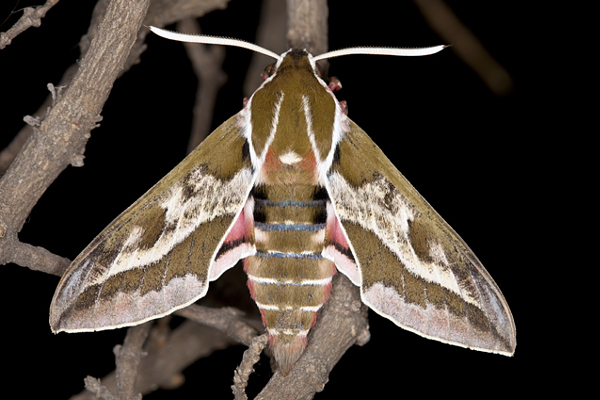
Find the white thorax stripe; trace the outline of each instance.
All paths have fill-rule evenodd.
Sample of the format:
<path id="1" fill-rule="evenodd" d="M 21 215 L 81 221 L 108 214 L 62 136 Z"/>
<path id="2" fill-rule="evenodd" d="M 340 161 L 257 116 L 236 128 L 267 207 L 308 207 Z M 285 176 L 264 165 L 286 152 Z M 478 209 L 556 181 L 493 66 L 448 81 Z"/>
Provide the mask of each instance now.
<path id="1" fill-rule="evenodd" d="M 262 169 L 260 167 L 264 163 L 269 148 L 274 140 L 277 129 L 279 122 L 281 107 L 282 103 L 284 99 L 284 92 L 278 92 L 278 99 L 274 107 L 272 120 L 270 126 L 269 136 L 262 150 L 261 154 L 256 154 L 257 159 L 252 158 L 253 166 L 258 170 Z M 248 119 L 251 127 L 251 107 L 252 97 L 247 105 L 248 112 L 249 116 Z M 247 137 L 248 141 L 252 144 L 252 137 Z M 253 126 L 250 131 L 252 134 Z M 259 183 L 260 181 L 260 175 L 259 177 Z M 256 152 L 256 149 L 253 150 Z"/>
<path id="2" fill-rule="evenodd" d="M 302 103 L 306 121 L 307 127 L 307 133 L 313 149 L 317 161 L 317 165 L 321 165 L 321 156 L 320 151 L 317 147 L 312 127 L 313 123 L 312 122 L 313 118 L 312 116 L 312 112 L 309 105 L 309 99 L 307 95 L 302 96 L 303 101 Z"/>

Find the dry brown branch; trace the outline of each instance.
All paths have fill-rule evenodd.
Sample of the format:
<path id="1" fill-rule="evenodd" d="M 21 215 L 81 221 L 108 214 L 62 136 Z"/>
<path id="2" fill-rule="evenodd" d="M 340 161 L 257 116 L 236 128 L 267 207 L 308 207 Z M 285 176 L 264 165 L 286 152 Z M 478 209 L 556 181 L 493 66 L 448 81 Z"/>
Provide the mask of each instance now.
<path id="1" fill-rule="evenodd" d="M 148 322 L 141 325 L 128 328 L 126 337 L 122 346 L 119 345 L 115 346 L 114 350 L 116 361 L 117 395 L 120 400 L 125 400 L 137 397 L 141 399 L 141 394 L 135 392 L 135 387 L 140 361 L 143 356 L 142 349 L 151 328 L 153 322 Z"/>
<path id="2" fill-rule="evenodd" d="M 194 107 L 194 117 L 192 123 L 192 130 L 188 144 L 187 152 L 190 152 L 199 145 L 210 132 L 212 117 L 217 96 L 219 90 L 228 78 L 221 68 L 223 62 L 225 57 L 225 49 L 221 46 L 209 46 L 198 44 L 188 43 L 184 43 L 184 46 L 191 62 L 195 73 L 199 80 L 199 84 L 196 93 L 196 99 Z M 201 34 L 200 27 L 197 21 L 188 17 L 177 24 L 177 31 L 186 33 Z"/>
<path id="3" fill-rule="evenodd" d="M 84 383 L 87 390 L 93 394 L 94 398 L 100 398 L 106 400 L 121 400 L 111 392 L 106 386 L 102 384 L 101 380 L 90 376 L 88 376 L 84 379 Z"/>
<path id="4" fill-rule="evenodd" d="M 68 259 L 52 253 L 46 249 L 38 246 L 35 246 L 15 240 L 5 244 L 6 248 L 12 248 L 12 258 L 10 262 L 12 262 L 18 265 L 25 266 L 30 269 L 43 272 L 57 276 L 61 276 L 67 268 L 71 261 Z M 2 260 L 2 257 L 0 257 L 0 264 Z M 0 248 L 2 248 L 1 243 Z"/>
<path id="5" fill-rule="evenodd" d="M 123 1 L 113 0 L 88 52 L 83 59 L 72 81 L 59 98 L 55 100 L 44 119 L 36 126 L 19 154 L 0 181 L 0 224 L 6 233 L 0 239 L 0 264 L 30 260 L 20 258 L 17 236 L 31 210 L 48 187 L 69 164 L 76 166 L 82 165 L 83 153 L 91 131 L 100 119 L 100 113 L 113 85 L 127 58 L 135 40 L 150 0 Z"/>
<path id="6" fill-rule="evenodd" d="M 148 322 L 128 329 L 123 345 L 118 345 L 114 347 L 113 351 L 115 355 L 116 363 L 116 396 L 113 392 L 106 384 L 101 384 L 101 380 L 88 376 L 84 381 L 87 390 L 95 395 L 108 400 L 141 400 L 142 396 L 141 393 L 136 393 L 136 381 L 138 374 L 138 368 L 143 355 L 142 348 L 150 331 L 152 323 Z"/>
<path id="7" fill-rule="evenodd" d="M 154 0 L 151 3 L 144 20 L 143 25 L 163 27 L 186 18 L 197 18 L 202 16 L 209 12 L 219 9 L 224 9 L 230 0 Z M 100 0 L 96 5 L 88 33 L 82 37 L 80 44 L 82 55 L 86 52 L 88 44 L 95 35 L 98 24 L 103 18 L 109 0 Z M 144 41 L 150 30 L 142 29 L 138 33 L 138 38 L 133 48 L 121 74 L 127 71 L 134 65 L 139 63 L 139 58 L 146 48 Z"/>
<path id="8" fill-rule="evenodd" d="M 224 9 L 230 0 L 153 0 L 150 5 L 143 23 L 146 26 L 153 25 L 161 27 L 189 17 L 199 17 L 211 11 L 218 9 Z M 82 58 L 86 54 L 94 37 L 105 15 L 110 0 L 99 0 L 94 9 L 87 33 L 82 36 L 79 45 Z M 0 174 L 6 171 L 33 130 L 32 126 L 26 125 L 5 149 L 0 150 Z M 150 32 L 146 29 L 139 29 L 138 37 L 130 52 L 128 57 L 119 73 L 119 77 L 129 70 L 134 65 L 139 63 L 139 58 L 146 48 L 144 41 L 146 36 Z M 58 86 L 68 84 L 77 70 L 79 65 L 72 65 L 65 73 Z M 41 118 L 47 111 L 51 104 L 50 95 L 33 116 Z"/>
<path id="9" fill-rule="evenodd" d="M 136 384 L 135 391 L 145 395 L 158 388 L 172 389 L 182 384 L 181 371 L 199 359 L 209 356 L 215 351 L 226 348 L 237 343 L 219 331 L 190 321 L 185 322 L 172 332 L 159 320 L 152 330 L 145 348 L 147 355 L 141 359 Z M 108 390 L 116 392 L 116 375 L 114 371 L 102 379 L 102 383 Z M 95 396 L 88 391 L 84 391 L 72 397 L 71 400 L 92 400 Z"/>
<path id="10" fill-rule="evenodd" d="M 144 23 L 160 27 L 174 23 L 187 18 L 197 18 L 217 9 L 225 9 L 230 0 L 154 0 L 148 12 L 148 20 Z"/>
<path id="11" fill-rule="evenodd" d="M 250 346 L 244 353 L 242 361 L 234 373 L 234 385 L 231 385 L 235 400 L 246 400 L 247 396 L 245 392 L 248 382 L 250 374 L 254 371 L 254 365 L 260 360 L 260 355 L 267 344 L 268 340 L 268 333 L 254 338 Z"/>
<path id="12" fill-rule="evenodd" d="M 251 344 L 253 339 L 257 334 L 255 329 L 240 319 L 241 312 L 233 308 L 216 309 L 193 304 L 175 312 L 176 314 L 202 324 L 219 330 L 225 333 L 233 339 L 248 346 Z"/>
<path id="13" fill-rule="evenodd" d="M 499 95 L 505 95 L 511 92 L 513 87 L 513 81 L 509 74 L 488 52 L 478 39 L 458 18 L 449 6 L 443 0 L 413 0 L 432 28 L 448 43 L 453 45 L 452 49 L 482 80 L 491 91 Z"/>
<path id="14" fill-rule="evenodd" d="M 287 45 L 285 37 L 286 33 L 286 6 L 284 2 L 280 0 L 264 0 L 262 3 L 260 21 L 257 31 L 256 38 L 256 43 L 261 46 L 277 53 L 281 53 L 287 49 Z M 253 53 L 251 63 L 246 76 L 243 93 L 245 97 L 250 97 L 255 90 L 259 87 L 263 80 L 261 75 L 265 68 L 274 61 L 271 58 L 259 53 Z"/>
<path id="15" fill-rule="evenodd" d="M 320 54 L 326 52 L 328 47 L 328 27 L 327 25 L 328 11 L 327 3 L 322 0 L 287 0 L 288 24 L 288 28 L 287 37 L 289 48 L 294 48 L 305 49 L 314 54 Z"/>
<path id="16" fill-rule="evenodd" d="M 19 20 L 6 32 L 0 32 L 0 50 L 11 44 L 12 40 L 21 33 L 33 26 L 37 27 L 41 26 L 41 20 L 51 8 L 59 2 L 59 0 L 47 0 L 43 6 L 33 7 L 28 7 L 23 9 L 23 14 Z"/>

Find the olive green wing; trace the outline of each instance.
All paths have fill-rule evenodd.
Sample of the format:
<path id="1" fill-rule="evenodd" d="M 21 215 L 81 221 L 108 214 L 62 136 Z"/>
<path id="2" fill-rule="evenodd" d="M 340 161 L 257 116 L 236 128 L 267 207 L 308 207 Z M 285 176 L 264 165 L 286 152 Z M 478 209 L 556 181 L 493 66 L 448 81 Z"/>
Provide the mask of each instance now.
<path id="1" fill-rule="evenodd" d="M 241 119 L 238 114 L 224 123 L 167 175 L 104 229 L 72 263 L 63 276 L 55 292 L 50 309 L 50 324 L 53 331 L 91 331 L 134 325 L 166 315 L 195 301 L 206 294 L 209 282 L 234 265 L 239 259 L 253 253 L 254 247 L 248 235 L 244 207 L 255 178 Z"/>
<path id="2" fill-rule="evenodd" d="M 327 176 L 327 187 L 331 200 L 331 215 L 336 215 L 328 224 L 329 247 L 326 251 L 335 260 L 337 267 L 361 288 L 362 299 L 370 308 L 405 329 L 434 340 L 489 352 L 512 355 L 516 345 L 515 325 L 507 302 L 495 282 L 468 246 L 400 173 L 362 129 L 350 121 L 349 129 L 339 142 L 333 162 Z"/>

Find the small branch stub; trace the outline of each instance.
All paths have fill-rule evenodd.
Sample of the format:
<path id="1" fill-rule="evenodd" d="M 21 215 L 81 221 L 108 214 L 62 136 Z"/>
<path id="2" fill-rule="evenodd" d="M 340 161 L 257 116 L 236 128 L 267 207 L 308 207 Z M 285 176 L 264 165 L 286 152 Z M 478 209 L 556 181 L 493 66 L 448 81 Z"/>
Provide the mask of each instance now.
<path id="1" fill-rule="evenodd" d="M 89 392 L 94 393 L 96 398 L 107 400 L 119 400 L 112 392 L 102 385 L 100 379 L 89 376 L 87 376 L 84 380 L 85 387 Z"/>
<path id="2" fill-rule="evenodd" d="M 248 396 L 244 393 L 249 379 L 249 375 L 254 371 L 254 365 L 259 361 L 261 353 L 267 344 L 268 340 L 268 334 L 264 334 L 254 338 L 251 345 L 244 353 L 242 361 L 239 367 L 235 370 L 234 377 L 234 385 L 232 385 L 232 390 L 236 400 L 246 400 Z"/>

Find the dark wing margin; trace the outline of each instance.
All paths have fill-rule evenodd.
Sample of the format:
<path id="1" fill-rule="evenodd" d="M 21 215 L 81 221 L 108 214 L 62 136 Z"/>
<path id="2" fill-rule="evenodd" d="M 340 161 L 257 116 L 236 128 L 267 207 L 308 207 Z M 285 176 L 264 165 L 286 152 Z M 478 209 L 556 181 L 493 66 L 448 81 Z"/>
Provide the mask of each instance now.
<path id="1" fill-rule="evenodd" d="M 337 267 L 349 276 L 356 275 L 356 265 L 360 274 L 360 282 L 353 281 L 361 286 L 362 299 L 370 308 L 403 328 L 425 337 L 447 343 L 488 352 L 513 355 L 516 345 L 516 330 L 512 315 L 505 299 L 497 285 L 474 254 L 459 236 L 437 213 L 400 173 L 362 129 L 350 121 L 350 129 L 338 145 L 337 154 L 328 174 L 327 187 L 335 213 L 347 241 L 339 240 L 333 245 L 342 249 L 349 245 L 351 256 L 339 258 L 345 261 Z"/>
<path id="2" fill-rule="evenodd" d="M 135 325 L 168 314 L 193 302 L 205 295 L 210 281 L 215 279 L 245 254 L 252 251 L 252 245 L 245 240 L 243 208 L 254 181 L 254 171 L 247 151 L 248 145 L 242 134 L 243 128 L 237 114 L 224 123 L 167 175 L 104 229 L 72 263 L 63 276 L 55 292 L 50 309 L 50 324 L 53 331 L 91 331 Z"/>

